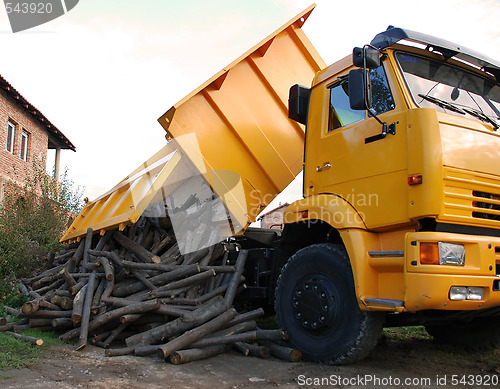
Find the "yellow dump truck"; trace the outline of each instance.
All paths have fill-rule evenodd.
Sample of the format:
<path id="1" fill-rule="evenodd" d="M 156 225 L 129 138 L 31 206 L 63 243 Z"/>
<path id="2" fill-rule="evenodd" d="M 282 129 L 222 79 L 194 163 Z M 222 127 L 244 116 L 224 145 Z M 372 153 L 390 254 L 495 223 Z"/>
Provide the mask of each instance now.
<path id="1" fill-rule="evenodd" d="M 223 239 L 256 249 L 256 260 L 247 264 L 251 285 L 273 300 L 279 325 L 290 333 L 290 341 L 310 360 L 339 364 L 363 359 L 375 345 L 384 326 L 423 324 L 437 340 L 469 346 L 498 347 L 500 343 L 500 68 L 500 62 L 450 42 L 408 30 L 391 27 L 348 56 L 327 68 L 300 28 L 314 7 L 310 7 L 167 111 L 159 120 L 167 132 L 168 145 L 105 195 L 88 204 L 65 235 L 63 242 L 81 238 L 88 227 L 102 232 L 136 222 L 140 216 L 160 217 L 163 211 L 173 219 L 181 204 L 197 204 L 196 209 L 213 200 L 221 210 L 209 222 L 210 238 L 193 242 L 193 234 L 185 244 L 185 253 Z M 283 233 L 248 227 L 261 211 L 303 169 L 303 199 L 291 204 L 285 211 Z M 208 191 L 191 202 L 186 200 L 199 191 Z M 180 228 L 176 233 L 178 239 L 185 234 Z"/>

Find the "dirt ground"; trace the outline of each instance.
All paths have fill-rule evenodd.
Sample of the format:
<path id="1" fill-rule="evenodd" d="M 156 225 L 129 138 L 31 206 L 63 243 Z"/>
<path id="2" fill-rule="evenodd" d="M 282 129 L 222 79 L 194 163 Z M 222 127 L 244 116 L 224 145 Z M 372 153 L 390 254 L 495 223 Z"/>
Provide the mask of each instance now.
<path id="1" fill-rule="evenodd" d="M 453 388 L 500 387 L 500 350 L 486 353 L 477 352 L 468 354 L 451 347 L 437 345 L 432 341 L 382 339 L 370 357 L 357 364 L 345 366 L 324 366 L 305 362 L 289 363 L 274 359 L 260 359 L 253 357 L 246 357 L 233 351 L 205 360 L 178 366 L 167 363 L 156 357 L 105 357 L 102 349 L 89 346 L 82 352 L 73 351 L 70 346 L 52 348 L 40 363 L 25 369 L 0 372 L 0 388 L 118 388 L 122 389 L 137 388 L 189 388 L 204 389 L 233 388 L 293 388 L 297 387 L 368 388 L 401 387 L 406 388 Z"/>

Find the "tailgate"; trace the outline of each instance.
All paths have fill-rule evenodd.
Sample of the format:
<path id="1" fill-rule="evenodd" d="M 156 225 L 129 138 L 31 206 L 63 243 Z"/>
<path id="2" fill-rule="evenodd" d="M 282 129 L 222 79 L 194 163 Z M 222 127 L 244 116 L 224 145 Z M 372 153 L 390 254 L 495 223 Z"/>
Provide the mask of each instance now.
<path id="1" fill-rule="evenodd" d="M 290 183 L 302 169 L 304 141 L 304 127 L 288 118 L 288 93 L 291 86 L 297 84 L 310 85 L 316 72 L 325 66 L 323 61 L 301 29 L 303 24 L 313 9 L 314 4 L 221 71 L 166 112 L 158 121 L 166 130 L 168 139 L 175 138 L 183 151 L 193 161 L 202 175 L 206 177 L 215 193 L 223 200 L 239 228 L 244 228 L 253 221 L 265 206 Z"/>

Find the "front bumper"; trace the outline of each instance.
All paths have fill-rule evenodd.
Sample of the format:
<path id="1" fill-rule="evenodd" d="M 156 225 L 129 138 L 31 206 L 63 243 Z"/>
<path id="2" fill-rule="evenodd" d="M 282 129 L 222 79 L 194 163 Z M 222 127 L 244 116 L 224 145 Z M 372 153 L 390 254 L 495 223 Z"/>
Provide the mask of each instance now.
<path id="1" fill-rule="evenodd" d="M 476 310 L 500 306 L 500 238 L 495 237 L 433 232 L 413 232 L 406 235 L 406 254 L 404 267 L 405 275 L 405 290 L 404 305 L 406 311 L 417 311 L 430 309 L 447 310 Z M 465 248 L 465 265 L 461 266 L 420 264 L 420 243 L 425 242 L 441 242 L 462 243 Z M 449 291 L 452 286 L 482 287 L 484 291 L 483 300 L 467 300 L 453 301 L 449 299 Z"/>

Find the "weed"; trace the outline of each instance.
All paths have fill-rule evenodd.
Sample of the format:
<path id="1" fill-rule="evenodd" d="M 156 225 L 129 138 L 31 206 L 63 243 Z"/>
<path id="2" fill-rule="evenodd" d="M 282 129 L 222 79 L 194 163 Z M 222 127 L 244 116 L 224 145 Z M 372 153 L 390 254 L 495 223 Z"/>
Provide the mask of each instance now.
<path id="1" fill-rule="evenodd" d="M 42 332 L 31 329 L 22 332 L 22 334 L 41 338 L 45 341 L 42 346 L 36 346 L 26 342 L 14 338 L 4 333 L 0 333 L 0 371 L 4 370 L 17 369 L 23 368 L 40 362 L 40 358 L 50 347 L 65 344 L 60 340 L 58 339 L 57 334 L 49 332 Z M 7 376 L 0 376 L 0 379 L 7 379 Z"/>

